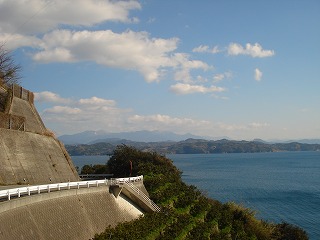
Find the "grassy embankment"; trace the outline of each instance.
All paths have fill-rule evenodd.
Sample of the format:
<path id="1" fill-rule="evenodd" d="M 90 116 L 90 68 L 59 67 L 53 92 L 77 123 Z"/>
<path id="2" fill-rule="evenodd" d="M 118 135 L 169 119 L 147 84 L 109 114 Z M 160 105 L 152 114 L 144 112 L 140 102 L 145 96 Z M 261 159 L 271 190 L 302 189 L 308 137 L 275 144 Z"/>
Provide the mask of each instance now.
<path id="1" fill-rule="evenodd" d="M 123 239 L 127 240 L 148 239 L 167 240 L 178 239 L 219 239 L 223 240 L 228 239 L 263 239 L 267 240 L 274 239 L 278 240 L 282 239 L 291 240 L 308 239 L 306 233 L 301 229 L 297 227 L 286 223 L 278 224 L 269 223 L 255 218 L 254 213 L 250 210 L 233 203 L 222 203 L 204 196 L 196 187 L 187 185 L 181 180 L 181 173 L 173 164 L 171 160 L 155 153 L 145 153 L 137 150 L 131 147 L 123 146 L 118 146 L 108 164 L 108 169 L 117 177 L 125 177 L 130 175 L 130 161 L 132 161 L 132 175 L 144 175 L 144 183 L 151 197 L 163 210 L 159 213 L 148 213 L 136 220 L 119 224 L 114 228 L 109 227 L 102 233 L 96 235 L 94 239 L 98 240 L 109 239 Z"/>

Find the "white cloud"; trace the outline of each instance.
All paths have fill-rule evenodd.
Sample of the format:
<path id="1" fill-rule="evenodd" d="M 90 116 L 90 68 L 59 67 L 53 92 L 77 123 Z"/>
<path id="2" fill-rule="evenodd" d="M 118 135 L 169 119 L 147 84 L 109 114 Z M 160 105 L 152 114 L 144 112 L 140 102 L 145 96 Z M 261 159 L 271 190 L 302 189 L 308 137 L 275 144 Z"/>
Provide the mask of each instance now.
<path id="1" fill-rule="evenodd" d="M 42 92 L 36 94 L 37 105 L 45 104 L 45 108 L 41 114 L 44 122 L 54 129 L 59 129 L 60 132 L 65 133 L 84 131 L 90 129 L 106 129 L 109 131 L 122 131 L 126 126 L 126 121 L 131 111 L 130 109 L 122 109 L 117 107 L 115 101 L 96 97 L 86 98 L 76 100 L 64 99 L 57 94 L 48 92 Z M 52 104 L 48 108 L 48 104 Z"/>
<path id="2" fill-rule="evenodd" d="M 128 118 L 128 122 L 136 126 L 138 126 L 142 129 L 153 130 L 170 131 L 183 134 L 190 132 L 190 126 L 192 126 L 192 130 L 197 132 L 200 134 L 204 134 L 208 128 L 212 128 L 212 123 L 209 121 L 186 118 L 171 117 L 171 116 L 159 114 L 149 115 L 145 116 L 139 115 L 134 115 Z"/>
<path id="3" fill-rule="evenodd" d="M 200 69 L 205 71 L 213 67 L 202 61 L 196 60 L 189 60 L 190 55 L 183 53 L 175 53 L 172 59 L 173 62 L 176 67 L 176 72 L 174 77 L 176 81 L 181 81 L 185 83 L 191 83 L 194 81 L 191 75 L 191 70 L 196 69 Z"/>
<path id="4" fill-rule="evenodd" d="M 218 82 L 224 79 L 225 78 L 224 74 L 216 74 L 216 76 L 215 74 L 213 78 L 215 82 Z"/>
<path id="5" fill-rule="evenodd" d="M 66 104 L 71 102 L 71 100 L 69 99 L 63 98 L 61 97 L 57 94 L 52 92 L 46 91 L 38 93 L 34 93 L 36 103 L 37 102 L 42 102 L 59 103 L 64 103 Z"/>
<path id="6" fill-rule="evenodd" d="M 79 114 L 83 113 L 81 109 L 77 108 L 74 108 L 66 106 L 55 106 L 49 109 L 46 109 L 45 112 L 47 113 L 60 114 L 58 115 L 63 114 L 70 115 Z"/>
<path id="7" fill-rule="evenodd" d="M 228 50 L 227 50 L 229 55 L 248 55 L 255 58 L 255 57 L 259 57 L 260 58 L 273 56 L 275 54 L 274 50 L 264 50 L 260 44 L 256 43 L 253 45 L 252 45 L 249 43 L 247 43 L 245 47 L 237 43 L 232 43 L 228 45 Z"/>
<path id="8" fill-rule="evenodd" d="M 250 123 L 248 127 L 251 128 L 256 129 L 269 127 L 271 125 L 267 123 L 261 123 L 253 122 L 251 123 Z"/>
<path id="9" fill-rule="evenodd" d="M 225 79 L 229 79 L 232 78 L 233 75 L 232 72 L 228 71 L 228 72 L 216 74 L 213 76 L 213 81 L 215 82 L 219 82 Z"/>
<path id="10" fill-rule="evenodd" d="M 218 46 L 214 46 L 211 50 L 209 46 L 205 45 L 201 45 L 197 47 L 192 50 L 192 52 L 205 53 L 210 53 L 215 54 L 220 52 L 223 50 L 220 50 Z"/>
<path id="11" fill-rule="evenodd" d="M 105 66 L 139 71 L 148 82 L 159 80 L 163 68 L 174 67 L 180 64 L 189 68 L 203 68 L 204 63 L 197 61 L 189 61 L 185 56 L 180 62 L 180 57 L 176 56 L 172 57 L 169 54 L 177 48 L 178 38 L 167 39 L 155 38 L 150 38 L 148 33 L 144 32 L 139 32 L 127 31 L 119 34 L 115 33 L 110 30 L 100 31 L 83 31 L 57 30 L 44 35 L 41 45 L 41 50 L 33 55 L 33 59 L 40 62 L 65 62 L 92 61 Z"/>
<path id="12" fill-rule="evenodd" d="M 254 79 L 257 81 L 261 81 L 263 73 L 257 68 L 256 68 L 254 72 Z"/>
<path id="13" fill-rule="evenodd" d="M 57 130 L 57 134 L 63 134 L 76 133 L 87 130 L 104 130 L 108 132 L 115 132 L 145 130 L 149 130 L 170 131 L 183 134 L 190 132 L 194 134 L 206 136 L 222 136 L 226 134 L 231 137 L 236 136 L 243 136 L 244 133 L 252 133 L 253 137 L 258 132 L 269 127 L 268 123 L 253 122 L 248 124 L 241 125 L 226 123 L 216 123 L 212 121 L 182 117 L 171 116 L 159 113 L 148 115 L 143 115 L 135 113 L 132 109 L 125 109 L 117 107 L 114 100 L 95 97 L 79 99 L 61 98 L 58 94 L 50 92 L 42 92 L 36 94 L 37 105 L 45 104 L 46 108 L 40 112 L 45 123 L 48 127 Z"/>
<path id="14" fill-rule="evenodd" d="M 209 93 L 220 92 L 225 91 L 225 89 L 220 87 L 213 86 L 207 87 L 200 85 L 193 85 L 182 83 L 177 83 L 179 84 L 172 85 L 170 88 L 170 90 L 177 94 L 183 94 L 202 93 Z"/>
<path id="15" fill-rule="evenodd" d="M 90 26 L 107 21 L 136 22 L 136 18 L 129 19 L 129 11 L 139 9 L 141 8 L 140 2 L 133 0 L 126 1 L 96 0 L 62 0 L 64 1 L 56 0 L 49 1 L 45 0 L 26 0 L 22 1 L 2 0 L 0 3 L 0 30 L 3 32 L 13 33 L 20 32 L 26 34 L 31 34 L 47 32 L 62 25 L 77 26 Z"/>
<path id="16" fill-rule="evenodd" d="M 165 72 L 169 69 L 174 71 L 176 80 L 183 81 L 192 81 L 191 70 L 196 69 L 206 70 L 210 67 L 204 62 L 197 60 L 191 60 L 189 55 L 182 53 L 175 53 L 179 40 L 178 38 L 163 39 L 159 38 L 153 38 L 146 32 L 135 32 L 130 30 L 120 33 L 116 33 L 110 30 L 93 31 L 92 28 L 107 21 L 134 22 L 140 21 L 136 18 L 128 16 L 131 10 L 141 9 L 141 4 L 136 0 L 117 1 L 109 0 L 77 0 L 75 5 L 75 0 L 66 0 L 62 1 L 54 0 L 50 1 L 44 0 L 26 0 L 22 1 L 0 0 L 0 41 L 7 42 L 10 49 L 21 47 L 32 47 L 28 50 L 34 61 L 43 63 L 91 61 L 108 67 L 139 71 L 147 82 L 159 81 Z M 81 30 L 86 28 L 90 30 Z"/>
<path id="17" fill-rule="evenodd" d="M 145 116 L 136 114 L 132 114 L 132 110 L 118 108 L 115 101 L 96 97 L 89 98 L 70 101 L 66 101 L 65 104 L 61 104 L 60 98 L 58 94 L 47 92 L 43 92 L 41 93 L 37 93 L 37 98 L 38 104 L 47 103 L 45 104 L 55 103 L 51 107 L 44 109 L 41 114 L 43 119 L 49 126 L 60 130 L 59 134 L 72 133 L 84 131 L 89 129 L 96 130 L 102 129 L 109 132 L 134 131 L 143 129 L 148 130 L 153 130 L 170 131 L 184 133 L 189 131 L 189 125 L 196 129 L 203 132 L 212 124 L 208 121 L 185 118 L 173 117 L 161 114 L 147 115 Z"/>
<path id="18" fill-rule="evenodd" d="M 18 34 L 0 33 L 0 42 L 1 44 L 5 43 L 6 50 L 7 49 L 12 50 L 21 47 L 27 46 L 34 47 L 38 47 L 40 43 L 41 45 L 41 40 L 34 36 L 30 36 Z"/>
<path id="19" fill-rule="evenodd" d="M 209 46 L 205 45 L 201 45 L 197 47 L 192 50 L 194 52 L 200 52 L 198 53 L 207 52 L 209 50 Z"/>
<path id="20" fill-rule="evenodd" d="M 255 131 L 259 129 L 262 129 L 267 128 L 271 125 L 267 123 L 263 123 L 253 122 L 252 123 L 246 124 L 233 124 L 219 123 L 219 128 L 230 132 L 245 131 Z"/>
<path id="21" fill-rule="evenodd" d="M 172 125 L 172 124 L 176 126 L 183 124 L 191 124 L 195 122 L 194 120 L 186 118 L 177 118 L 171 117 L 167 115 L 156 114 L 156 115 L 143 116 L 139 115 L 134 115 L 128 119 L 130 120 L 128 121 L 135 122 L 142 122 L 147 123 L 145 122 L 160 123 L 166 125 Z"/>
<path id="22" fill-rule="evenodd" d="M 96 97 L 92 97 L 88 99 L 81 99 L 79 100 L 79 104 L 84 105 L 89 105 L 93 106 L 91 105 L 100 106 L 115 106 L 116 104 L 117 103 L 113 100 L 108 100 Z"/>

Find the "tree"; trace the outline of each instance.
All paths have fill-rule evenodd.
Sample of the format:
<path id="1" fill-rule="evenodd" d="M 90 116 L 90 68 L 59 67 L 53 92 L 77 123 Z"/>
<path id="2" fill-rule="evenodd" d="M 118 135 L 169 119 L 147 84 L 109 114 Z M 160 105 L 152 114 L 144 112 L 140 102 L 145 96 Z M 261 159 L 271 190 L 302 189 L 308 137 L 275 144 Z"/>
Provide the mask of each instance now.
<path id="1" fill-rule="evenodd" d="M 96 165 L 84 165 L 81 170 L 81 174 L 109 174 L 109 170 L 107 165 L 98 164 Z"/>
<path id="2" fill-rule="evenodd" d="M 281 223 L 276 225 L 275 230 L 275 238 L 278 240 L 309 240 L 308 235 L 306 232 L 306 231 L 299 227 L 285 222 L 283 222 Z"/>
<path id="3" fill-rule="evenodd" d="M 15 63 L 15 62 L 10 51 L 9 51 L 4 48 L 4 45 L 0 45 L 0 78 L 3 84 L 9 86 L 19 82 L 20 76 L 21 66 Z"/>
<path id="4" fill-rule="evenodd" d="M 160 174 L 165 174 L 168 179 L 169 175 L 173 179 L 180 178 L 181 173 L 173 164 L 171 160 L 154 152 L 143 152 L 133 147 L 125 145 L 118 145 L 114 151 L 112 155 L 107 164 L 109 168 L 111 173 L 114 174 L 114 177 L 125 177 L 141 175 Z"/>

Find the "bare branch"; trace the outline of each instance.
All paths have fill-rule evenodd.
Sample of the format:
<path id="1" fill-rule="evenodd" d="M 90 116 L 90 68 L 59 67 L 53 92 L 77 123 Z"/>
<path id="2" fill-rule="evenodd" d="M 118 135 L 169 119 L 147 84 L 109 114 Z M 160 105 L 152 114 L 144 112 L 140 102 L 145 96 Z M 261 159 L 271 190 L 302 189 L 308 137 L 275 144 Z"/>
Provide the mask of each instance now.
<path id="1" fill-rule="evenodd" d="M 4 45 L 0 45 L 0 78 L 5 85 L 9 86 L 16 83 L 19 83 L 20 76 L 21 66 L 15 63 L 12 56 L 10 51 L 7 51 L 4 47 Z"/>

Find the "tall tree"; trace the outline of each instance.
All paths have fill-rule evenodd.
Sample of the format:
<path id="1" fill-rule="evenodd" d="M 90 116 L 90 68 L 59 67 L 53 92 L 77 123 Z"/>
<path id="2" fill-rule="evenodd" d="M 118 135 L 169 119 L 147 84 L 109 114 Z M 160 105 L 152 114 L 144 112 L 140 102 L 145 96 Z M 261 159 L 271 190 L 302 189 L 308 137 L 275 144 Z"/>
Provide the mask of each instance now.
<path id="1" fill-rule="evenodd" d="M 9 86 L 16 83 L 19 83 L 21 67 L 20 65 L 16 64 L 12 56 L 11 52 L 5 49 L 4 45 L 0 45 L 0 81 L 2 81 L 5 85 Z"/>

